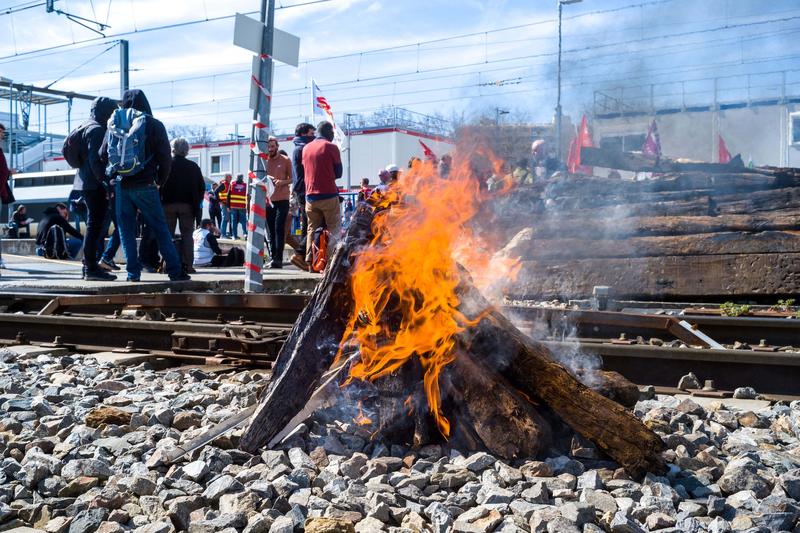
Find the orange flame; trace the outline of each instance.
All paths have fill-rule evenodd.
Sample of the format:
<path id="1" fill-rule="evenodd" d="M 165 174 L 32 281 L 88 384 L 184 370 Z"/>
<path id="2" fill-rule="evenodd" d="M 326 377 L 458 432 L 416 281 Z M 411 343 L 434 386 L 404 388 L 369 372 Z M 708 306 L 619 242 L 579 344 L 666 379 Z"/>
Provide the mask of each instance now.
<path id="1" fill-rule="evenodd" d="M 358 401 L 357 405 L 358 409 L 358 414 L 354 417 L 353 421 L 358 425 L 368 425 L 372 424 L 372 420 L 363 413 L 362 406 L 362 402 Z"/>
<path id="2" fill-rule="evenodd" d="M 492 255 L 477 248 L 469 224 L 485 196 L 479 184 L 494 171 L 499 172 L 500 165 L 490 154 L 478 150 L 463 158 L 456 154 L 449 176 L 442 178 L 430 162 L 417 162 L 375 202 L 380 207 L 392 206 L 376 214 L 373 222 L 374 238 L 368 247 L 359 252 L 352 273 L 352 292 L 354 311 L 348 322 L 340 352 L 349 344 L 360 348 L 360 359 L 350 367 L 350 379 L 374 380 L 392 373 L 414 357 L 419 359 L 424 373 L 423 382 L 429 408 L 441 433 L 446 437 L 450 434 L 450 423 L 441 411 L 439 376 L 442 369 L 454 359 L 455 338 L 471 322 L 457 309 L 460 303 L 456 293 L 459 277 L 456 255 L 462 256 L 474 265 L 480 262 L 487 263 Z"/>

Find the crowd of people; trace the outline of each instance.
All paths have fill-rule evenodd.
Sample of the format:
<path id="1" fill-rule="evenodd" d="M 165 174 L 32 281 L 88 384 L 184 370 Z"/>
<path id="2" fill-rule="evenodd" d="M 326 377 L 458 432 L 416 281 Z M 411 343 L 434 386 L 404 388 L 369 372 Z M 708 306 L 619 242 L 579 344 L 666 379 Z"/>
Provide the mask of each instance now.
<path id="1" fill-rule="evenodd" d="M 65 160 L 77 170 L 73 190 L 66 202 L 46 208 L 36 231 L 37 254 L 50 259 L 82 259 L 84 280 L 117 280 L 115 272 L 121 270 L 114 260 L 120 245 L 124 251 L 127 281 L 140 281 L 142 270 L 165 273 L 173 281 L 189 281 L 196 267 L 241 266 L 245 260 L 243 251 L 235 245 L 225 254 L 217 239 L 247 238 L 249 187 L 243 175 L 227 175 L 208 190 L 199 165 L 187 157 L 190 147 L 184 138 L 169 139 L 163 123 L 154 117 L 148 101 L 142 90 L 126 90 L 120 102 L 101 96 L 93 101 L 89 118 L 67 137 L 64 147 Z M 267 141 L 268 200 L 266 207 L 266 268 L 282 269 L 286 244 L 294 251 L 289 262 L 304 271 L 321 271 L 355 208 L 353 200 L 341 198 L 336 181 L 343 177 L 341 154 L 334 141 L 334 126 L 328 121 L 315 126 L 305 123 L 296 125 L 292 155 L 281 150 L 275 136 Z M 31 220 L 24 205 L 17 205 L 7 225 L 9 238 L 31 237 Z M 373 190 L 365 177 L 358 195 L 359 202 L 397 180 L 400 169 L 391 164 L 379 173 L 380 184 Z M 0 150 L 0 201 L 13 204 L 13 190 L 7 185 L 11 173 Z M 293 217 L 299 218 L 300 234 L 297 239 L 291 230 Z M 204 202 L 209 216 L 203 219 Z M 0 125 L 0 142 L 5 131 Z M 81 222 L 85 223 L 85 232 L 81 234 Z"/>

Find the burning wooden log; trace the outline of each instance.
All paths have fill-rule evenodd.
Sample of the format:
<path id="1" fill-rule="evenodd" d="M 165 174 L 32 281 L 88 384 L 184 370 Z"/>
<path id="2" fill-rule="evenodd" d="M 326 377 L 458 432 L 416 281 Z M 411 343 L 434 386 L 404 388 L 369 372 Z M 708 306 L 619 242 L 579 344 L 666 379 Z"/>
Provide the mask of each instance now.
<path id="1" fill-rule="evenodd" d="M 584 385 L 555 360 L 547 347 L 526 337 L 501 313 L 491 307 L 477 290 L 464 283 L 461 289 L 461 300 L 483 317 L 477 325 L 469 329 L 461 339 L 473 354 L 482 354 L 489 366 L 498 370 L 517 389 L 548 406 L 569 426 L 596 445 L 635 477 L 643 476 L 647 471 L 660 472 L 665 468 L 660 453 L 664 448 L 662 440 L 619 404 L 601 395 Z"/>

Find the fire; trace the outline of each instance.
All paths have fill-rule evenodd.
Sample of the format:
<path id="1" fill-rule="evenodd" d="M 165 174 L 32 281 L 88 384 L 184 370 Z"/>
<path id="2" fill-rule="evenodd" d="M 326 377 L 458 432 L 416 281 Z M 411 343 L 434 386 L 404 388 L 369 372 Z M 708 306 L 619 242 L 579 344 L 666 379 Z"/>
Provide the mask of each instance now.
<path id="1" fill-rule="evenodd" d="M 486 195 L 479 182 L 500 167 L 489 154 L 473 152 L 472 157 L 455 155 L 454 164 L 447 179 L 440 177 L 431 162 L 418 163 L 408 170 L 377 203 L 377 207 L 392 207 L 377 213 L 373 223 L 374 237 L 370 245 L 359 253 L 352 272 L 352 292 L 354 311 L 348 322 L 340 352 L 350 344 L 360 349 L 360 358 L 350 369 L 350 379 L 374 380 L 392 373 L 414 357 L 419 358 L 423 371 L 423 381 L 430 411 L 442 435 L 449 436 L 450 424 L 441 409 L 439 378 L 441 370 L 454 359 L 455 337 L 470 323 L 459 310 L 459 299 L 456 293 L 459 277 L 456 257 L 466 258 L 467 269 L 481 261 L 488 264 L 491 254 L 482 254 L 468 225 L 476 214 Z"/>
<path id="2" fill-rule="evenodd" d="M 357 406 L 358 410 L 358 414 L 354 417 L 353 421 L 358 425 L 372 425 L 372 420 L 363 413 L 362 406 L 362 402 L 358 400 Z"/>

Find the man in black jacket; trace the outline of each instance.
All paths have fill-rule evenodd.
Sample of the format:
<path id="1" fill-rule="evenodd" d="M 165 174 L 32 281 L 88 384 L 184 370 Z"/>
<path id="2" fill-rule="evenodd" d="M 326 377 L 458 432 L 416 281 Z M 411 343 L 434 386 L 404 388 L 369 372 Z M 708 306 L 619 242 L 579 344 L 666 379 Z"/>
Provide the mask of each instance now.
<path id="1" fill-rule="evenodd" d="M 200 167 L 194 162 L 186 158 L 190 148 L 185 138 L 177 138 L 172 141 L 172 148 L 173 156 L 169 179 L 160 188 L 161 198 L 170 232 L 174 232 L 177 221 L 179 226 L 181 241 L 181 255 L 185 269 L 190 273 L 194 271 L 193 264 L 193 239 L 192 235 L 195 228 L 195 222 L 201 209 L 205 188 L 205 182 Z"/>
<path id="2" fill-rule="evenodd" d="M 300 210 L 301 222 L 301 235 L 299 239 L 300 246 L 295 250 L 295 254 L 290 260 L 291 263 L 301 269 L 307 271 L 309 267 L 305 261 L 308 219 L 305 210 L 305 173 L 302 155 L 304 147 L 315 139 L 316 130 L 313 125 L 306 123 L 301 123 L 296 126 L 295 135 L 293 142 L 295 146 L 292 156 L 292 161 L 293 179 L 292 190 Z"/>
<path id="3" fill-rule="evenodd" d="M 83 131 L 81 138 L 81 155 L 82 163 L 76 174 L 73 191 L 80 191 L 88 211 L 84 252 L 84 280 L 115 280 L 116 276 L 107 272 L 99 267 L 98 262 L 99 258 L 98 245 L 102 240 L 100 236 L 105 218 L 109 208 L 105 179 L 105 163 L 102 159 L 101 149 L 104 139 L 108 120 L 116 107 L 116 102 L 110 98 L 98 97 L 92 102 L 89 120 L 80 127 Z"/>
<path id="4" fill-rule="evenodd" d="M 124 109 L 132 108 L 146 114 L 145 133 L 146 137 L 144 153 L 145 163 L 137 173 L 121 177 L 115 176 L 116 215 L 120 226 L 120 235 L 126 258 L 127 280 L 139 282 L 141 274 L 141 265 L 138 258 L 136 243 L 136 210 L 140 211 L 145 222 L 155 234 L 159 250 L 166 263 L 166 271 L 172 281 L 187 281 L 191 279 L 183 270 L 182 263 L 173 242 L 172 235 L 168 228 L 157 186 L 165 183 L 169 177 L 172 160 L 169 140 L 163 123 L 153 117 L 149 103 L 141 89 L 125 90 L 120 106 Z M 108 154 L 107 146 L 104 142 L 103 153 Z"/>
<path id="5" fill-rule="evenodd" d="M 51 259 L 73 259 L 77 257 L 84 237 L 68 222 L 69 216 L 69 211 L 65 204 L 59 203 L 44 210 L 43 217 L 38 224 L 36 241 L 38 254 Z M 70 234 L 73 238 L 69 238 L 65 235 Z"/>

